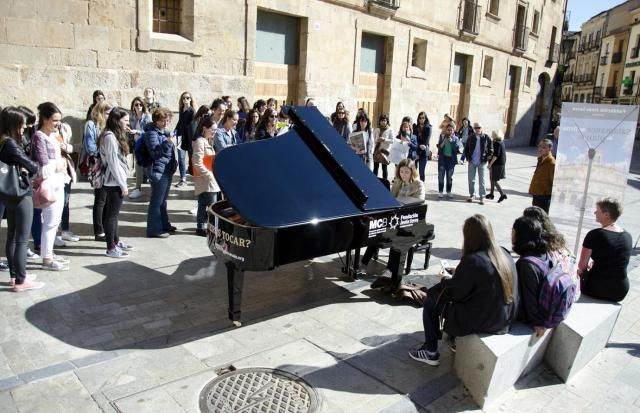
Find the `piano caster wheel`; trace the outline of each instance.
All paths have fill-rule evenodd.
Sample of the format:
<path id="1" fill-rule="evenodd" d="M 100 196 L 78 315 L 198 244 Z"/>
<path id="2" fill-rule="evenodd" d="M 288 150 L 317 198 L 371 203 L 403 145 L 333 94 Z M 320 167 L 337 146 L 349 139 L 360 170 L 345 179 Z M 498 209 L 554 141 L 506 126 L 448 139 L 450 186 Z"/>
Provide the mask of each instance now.
<path id="1" fill-rule="evenodd" d="M 232 321 L 233 326 L 236 327 L 241 327 L 242 323 L 239 321 Z"/>

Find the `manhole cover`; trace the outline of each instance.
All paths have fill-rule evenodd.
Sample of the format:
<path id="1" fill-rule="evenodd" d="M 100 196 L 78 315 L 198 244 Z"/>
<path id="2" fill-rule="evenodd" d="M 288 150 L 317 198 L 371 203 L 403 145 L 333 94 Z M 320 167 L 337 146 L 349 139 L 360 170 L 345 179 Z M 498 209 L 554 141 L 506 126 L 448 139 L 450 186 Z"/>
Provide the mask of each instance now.
<path id="1" fill-rule="evenodd" d="M 204 413 L 234 413 L 238 412 L 257 413 L 314 413 L 317 408 L 317 398 L 314 390 L 300 378 L 289 373 L 280 370 L 261 368 L 249 368 L 236 370 L 216 378 L 207 384 L 200 394 L 200 410 Z"/>

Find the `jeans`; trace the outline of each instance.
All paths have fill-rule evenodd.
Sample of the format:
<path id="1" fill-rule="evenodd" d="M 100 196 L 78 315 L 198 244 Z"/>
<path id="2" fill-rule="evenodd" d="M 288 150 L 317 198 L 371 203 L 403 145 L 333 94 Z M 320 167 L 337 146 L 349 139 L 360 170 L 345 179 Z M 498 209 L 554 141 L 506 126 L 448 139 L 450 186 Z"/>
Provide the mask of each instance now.
<path id="1" fill-rule="evenodd" d="M 415 161 L 416 165 L 416 169 L 417 168 L 419 172 L 420 180 L 425 183 L 425 171 L 428 159 L 427 159 L 426 155 L 422 157 Z"/>
<path id="2" fill-rule="evenodd" d="M 27 248 L 28 238 L 33 216 L 33 203 L 31 195 L 23 197 L 18 203 L 6 205 L 8 232 L 7 230 L 6 253 L 8 264 L 10 270 L 11 278 L 16 278 L 16 284 L 23 284 L 26 276 L 26 268 Z"/>
<path id="3" fill-rule="evenodd" d="M 473 164 L 471 161 L 468 164 L 468 175 L 469 193 L 470 197 L 474 197 L 475 191 L 476 172 L 479 179 L 479 194 L 480 198 L 484 198 L 486 193 L 485 182 L 485 175 L 486 163 L 481 163 L 478 165 Z"/>
<path id="4" fill-rule="evenodd" d="M 379 165 L 380 166 L 382 167 L 382 171 L 383 179 L 388 179 L 388 165 L 379 163 L 378 162 L 374 162 L 373 165 L 373 172 L 376 177 L 378 176 Z"/>
<path id="5" fill-rule="evenodd" d="M 106 200 L 106 195 L 103 189 L 99 188 L 100 189 L 94 189 L 93 219 L 93 227 L 95 236 L 105 233 L 104 228 L 104 224 L 105 215 L 104 211 Z"/>
<path id="6" fill-rule="evenodd" d="M 64 206 L 64 184 L 55 187 L 56 202 L 46 208 L 42 209 L 41 252 L 40 254 L 43 259 L 51 259 L 53 256 L 53 252 L 54 242 L 58 227 L 60 223 Z"/>
<path id="7" fill-rule="evenodd" d="M 167 231 L 171 227 L 169 220 L 167 210 L 167 201 L 172 179 L 171 175 L 155 173 L 148 169 L 147 172 L 151 186 L 151 195 L 148 209 L 147 228 L 147 236 L 154 236 Z"/>
<path id="8" fill-rule="evenodd" d="M 109 250 L 113 249 L 119 241 L 118 230 L 118 220 L 120 211 L 123 201 L 122 192 L 120 187 L 112 186 L 106 186 L 102 188 L 105 194 L 105 215 L 104 224 L 106 243 Z"/>
<path id="9" fill-rule="evenodd" d="M 438 339 L 440 335 L 439 330 L 439 320 L 436 303 L 436 297 L 428 293 L 424 301 L 423 312 L 423 325 L 425 337 L 425 347 L 428 352 L 436 352 L 438 347 Z"/>
<path id="10" fill-rule="evenodd" d="M 186 179 L 186 151 L 183 150 L 179 148 L 177 148 L 178 156 L 178 163 L 180 174 L 181 181 L 182 180 Z"/>
<path id="11" fill-rule="evenodd" d="M 550 206 L 551 199 L 551 195 L 533 195 L 532 206 L 537 206 L 543 209 L 548 215 Z"/>
<path id="12" fill-rule="evenodd" d="M 206 210 L 209 205 L 217 201 L 217 192 L 203 192 L 198 195 L 197 223 L 197 229 L 205 229 L 207 221 L 207 214 Z"/>
<path id="13" fill-rule="evenodd" d="M 41 242 L 42 222 L 42 209 L 34 208 L 33 211 L 32 221 L 31 228 L 31 233 L 35 250 L 39 250 Z"/>
<path id="14" fill-rule="evenodd" d="M 62 231 L 69 231 L 70 227 L 70 216 L 69 205 L 71 189 L 71 182 L 64 185 L 64 205 L 61 220 L 61 224 L 60 226 Z"/>
<path id="15" fill-rule="evenodd" d="M 443 193 L 444 186 L 445 182 L 445 175 L 446 177 L 446 191 L 449 195 L 452 190 L 452 180 L 454 172 L 455 164 L 455 157 L 445 157 L 443 154 L 438 161 L 438 192 Z"/>

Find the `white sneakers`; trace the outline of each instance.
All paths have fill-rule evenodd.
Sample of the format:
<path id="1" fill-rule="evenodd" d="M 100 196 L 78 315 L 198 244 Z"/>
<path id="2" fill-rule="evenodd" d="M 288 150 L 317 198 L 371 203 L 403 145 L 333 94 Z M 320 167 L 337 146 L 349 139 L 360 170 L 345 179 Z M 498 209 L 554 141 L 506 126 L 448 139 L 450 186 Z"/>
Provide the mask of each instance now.
<path id="1" fill-rule="evenodd" d="M 137 188 L 130 192 L 129 197 L 131 199 L 137 199 L 141 197 L 142 193 L 143 192 L 139 189 Z"/>
<path id="2" fill-rule="evenodd" d="M 61 236 L 62 240 L 72 242 L 78 242 L 80 241 L 80 237 L 79 237 L 72 232 L 70 231 L 62 231 L 62 235 Z"/>
<path id="3" fill-rule="evenodd" d="M 57 247 L 65 247 L 66 245 L 65 241 L 63 240 L 61 236 L 56 236 L 54 242 L 54 246 Z"/>

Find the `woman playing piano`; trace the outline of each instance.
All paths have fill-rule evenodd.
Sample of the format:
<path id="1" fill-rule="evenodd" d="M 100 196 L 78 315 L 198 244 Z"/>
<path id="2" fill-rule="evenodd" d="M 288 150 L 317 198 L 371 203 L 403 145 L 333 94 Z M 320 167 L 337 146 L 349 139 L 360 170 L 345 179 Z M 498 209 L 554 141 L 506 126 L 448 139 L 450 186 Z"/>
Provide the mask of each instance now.
<path id="1" fill-rule="evenodd" d="M 392 185 L 391 190 L 392 195 L 397 198 L 416 198 L 422 200 L 425 198 L 425 191 L 424 184 L 418 177 L 418 173 L 414 162 L 409 159 L 403 159 L 398 165 L 395 178 Z"/>

